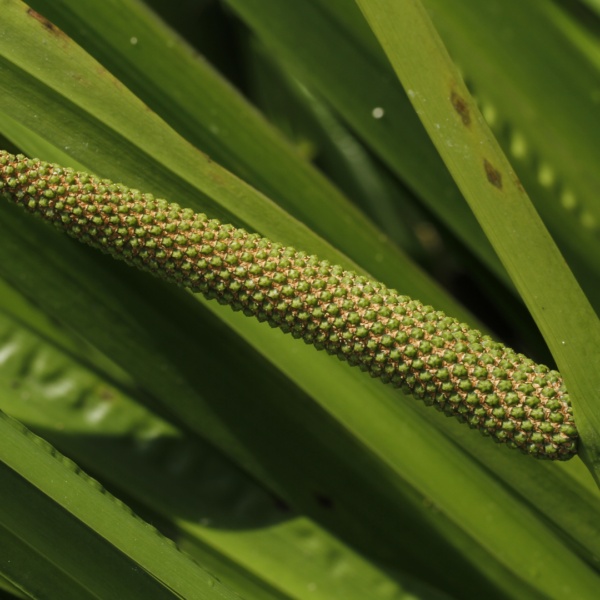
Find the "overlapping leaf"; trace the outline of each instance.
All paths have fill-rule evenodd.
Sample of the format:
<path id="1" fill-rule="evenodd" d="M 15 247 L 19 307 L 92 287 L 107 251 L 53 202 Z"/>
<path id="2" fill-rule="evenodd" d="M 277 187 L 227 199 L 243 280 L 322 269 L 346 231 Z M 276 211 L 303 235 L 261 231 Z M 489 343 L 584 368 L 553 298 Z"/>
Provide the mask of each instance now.
<path id="1" fill-rule="evenodd" d="M 0 502 L 0 567 L 2 575 L 33 598 L 110 598 L 116 595 L 129 598 L 185 599 L 236 598 L 234 594 L 215 580 L 151 527 L 136 517 L 123 505 L 104 491 L 99 484 L 81 472 L 75 464 L 59 454 L 46 442 L 30 433 L 19 423 L 0 412 L 0 482 L 3 490 L 10 490 Z"/>

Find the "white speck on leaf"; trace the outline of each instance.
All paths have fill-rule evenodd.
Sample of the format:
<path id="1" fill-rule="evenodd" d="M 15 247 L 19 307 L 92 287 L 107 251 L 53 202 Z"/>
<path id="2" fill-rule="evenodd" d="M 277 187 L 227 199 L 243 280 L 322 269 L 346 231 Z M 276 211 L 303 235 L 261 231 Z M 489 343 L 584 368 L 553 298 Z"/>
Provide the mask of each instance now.
<path id="1" fill-rule="evenodd" d="M 384 109 L 380 107 L 375 107 L 372 112 L 372 115 L 375 119 L 379 119 L 383 117 L 385 113 L 384 114 Z"/>

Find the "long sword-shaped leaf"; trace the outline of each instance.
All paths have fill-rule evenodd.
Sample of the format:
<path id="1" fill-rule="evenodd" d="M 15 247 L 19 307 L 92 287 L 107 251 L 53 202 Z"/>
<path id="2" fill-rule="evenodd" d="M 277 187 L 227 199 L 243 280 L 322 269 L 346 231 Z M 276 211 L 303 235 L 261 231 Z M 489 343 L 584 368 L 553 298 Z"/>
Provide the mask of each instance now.
<path id="1" fill-rule="evenodd" d="M 425 0 L 424 4 L 432 15 L 432 19 L 454 60 L 459 64 L 468 86 L 479 99 L 483 115 L 488 119 L 501 144 L 539 213 L 596 309 L 600 306 L 600 212 L 596 198 L 600 181 L 596 166 L 600 157 L 597 141 L 600 132 L 596 89 L 600 89 L 600 71 L 572 41 L 564 28 L 566 16 L 552 1 L 506 0 L 497 12 L 490 4 L 468 0 L 452 7 L 444 1 Z M 510 40 L 494 32 L 509 32 Z"/>
<path id="2" fill-rule="evenodd" d="M 6 579 L 0 575 L 0 600 L 11 600 L 15 598 L 23 599 L 28 598 L 31 596 L 27 596 L 20 590 L 12 584 Z"/>
<path id="3" fill-rule="evenodd" d="M 324 95 L 369 144 L 456 233 L 459 237 L 489 265 L 497 258 L 488 258 L 478 237 L 480 230 L 458 196 L 451 193 L 446 170 L 428 154 L 435 149 L 423 138 L 423 129 L 414 124 L 406 96 L 393 81 L 392 72 L 373 38 L 357 20 L 354 0 L 310 0 L 300 3 L 285 3 L 274 0 L 231 0 L 230 3 L 250 26 Z M 525 150 L 536 157 L 532 164 L 517 164 L 519 172 L 527 169 L 542 182 L 536 203 L 576 273 L 587 276 L 582 283 L 595 307 L 600 306 L 600 286 L 595 284 L 600 265 L 597 252 L 586 250 L 586 242 L 595 248 L 598 244 L 598 236 L 589 226 L 593 194 L 587 198 L 588 209 L 576 210 L 577 217 L 565 213 L 560 203 L 573 208 L 584 197 L 583 188 L 594 189 L 579 181 L 581 177 L 577 161 L 572 159 L 581 151 L 572 152 L 564 166 L 544 156 L 545 147 L 557 140 L 557 146 L 576 146 L 575 133 L 587 129 L 576 122 L 570 122 L 572 111 L 567 104 L 574 98 L 570 93 L 561 94 L 562 109 L 547 101 L 550 93 L 546 90 L 527 98 L 507 78 L 506 71 L 481 59 L 493 43 L 505 65 L 516 61 L 502 54 L 501 36 L 495 33 L 496 19 L 486 14 L 495 8 L 488 3 L 473 3 L 473 10 L 484 14 L 474 23 L 472 18 L 457 23 L 457 12 L 463 17 L 468 9 L 465 2 L 454 10 L 451 2 L 426 3 L 451 31 L 457 48 L 465 47 L 464 64 L 476 64 L 480 69 L 473 78 L 477 91 L 487 99 L 486 85 L 477 86 L 479 73 L 484 73 L 486 83 L 495 78 L 506 83 L 496 85 L 490 112 L 500 116 L 498 126 L 511 127 L 514 134 L 506 142 L 520 154 Z M 536 36 L 532 45 L 524 38 L 519 56 L 535 46 L 537 57 L 521 70 L 530 88 L 535 87 L 535 60 L 543 61 L 547 70 L 547 54 L 564 47 L 571 60 L 557 63 L 569 82 L 578 71 L 577 91 L 588 115 L 594 110 L 588 91 L 598 87 L 597 78 L 585 57 L 577 53 L 551 24 L 539 2 L 527 2 L 527 11 L 523 14 L 522 4 L 515 2 L 510 9 L 515 11 L 514 18 L 526 32 L 544 32 Z M 530 116 L 537 113 L 536 104 L 553 106 L 553 115 L 560 114 L 561 130 L 572 133 L 565 145 L 548 119 L 541 119 L 535 135 L 541 141 L 532 148 L 521 126 L 531 127 Z M 593 126 L 583 134 L 587 149 L 594 143 Z M 547 79 L 547 88 L 561 87 L 557 73 L 554 78 Z M 510 112 L 516 106 L 520 121 L 512 126 Z M 475 35 L 484 50 L 466 45 Z M 376 108 L 383 110 L 383 116 L 376 121 L 371 115 Z M 512 35 L 511 21 L 506 19 L 505 33 Z M 319 34 L 305 36 L 304 32 L 310 30 Z M 508 86 L 507 102 L 501 99 Z M 538 26 L 540 21 L 548 25 L 548 30 Z M 344 69 L 343 64 L 353 64 L 353 69 Z M 574 166 L 566 174 L 566 164 Z M 504 15 L 505 9 L 503 4 L 499 12 Z"/>
<path id="4" fill-rule="evenodd" d="M 0 480 L 3 493 L 0 508 L 0 570 L 4 576 L 34 598 L 78 599 L 123 598 L 190 599 L 231 598 L 237 597 L 180 552 L 172 543 L 136 517 L 67 459 L 58 454 L 48 443 L 30 433 L 19 423 L 0 413 Z"/>
<path id="5" fill-rule="evenodd" d="M 451 54 L 458 63 L 468 86 L 475 93 L 483 113 L 539 212 L 597 312 L 600 306 L 600 233 L 595 205 L 594 166 L 598 159 L 596 123 L 596 91 L 600 86 L 600 71 L 589 62 L 590 51 L 572 42 L 577 33 L 566 25 L 564 12 L 550 0 L 509 1 L 497 6 L 485 2 L 469 1 L 458 4 L 434 0 L 425 0 L 425 5 Z M 386 59 L 353 0 L 316 0 L 320 8 L 338 23 L 355 44 L 379 63 Z M 582 124 L 586 119 L 593 124 L 589 127 Z M 581 106 L 581 110 L 572 110 L 574 105 Z"/>
<path id="6" fill-rule="evenodd" d="M 600 322 L 529 200 L 523 187 L 479 112 L 420 1 L 357 0 L 387 53 L 428 132 L 507 269 L 545 337 L 563 373 L 574 400 L 575 411 L 581 428 L 585 451 L 583 458 L 597 479 L 600 473 Z"/>

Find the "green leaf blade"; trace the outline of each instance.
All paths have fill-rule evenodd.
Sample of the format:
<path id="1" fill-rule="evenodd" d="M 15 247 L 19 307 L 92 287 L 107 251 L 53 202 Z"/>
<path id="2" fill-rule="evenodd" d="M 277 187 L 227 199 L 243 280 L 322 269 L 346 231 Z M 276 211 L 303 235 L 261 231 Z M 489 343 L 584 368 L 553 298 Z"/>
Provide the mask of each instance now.
<path id="1" fill-rule="evenodd" d="M 72 462 L 56 453 L 48 444 L 5 415 L 0 412 L 0 477 L 3 487 L 12 491 L 2 502 L 0 517 L 2 527 L 3 551 L 9 552 L 3 570 L 8 569 L 8 577 L 36 598 L 45 589 L 43 577 L 47 573 L 58 581 L 50 581 L 47 593 L 58 599 L 63 593 L 68 597 L 108 598 L 118 594 L 131 598 L 185 598 L 204 599 L 234 596 L 205 573 L 152 528 L 134 516 L 122 505 L 101 490 L 99 484 L 81 473 Z M 27 571 L 36 566 L 41 569 L 31 576 L 31 588 L 28 583 Z M 10 548 L 15 550 L 17 564 L 10 565 Z M 61 535 L 57 537 L 53 533 L 58 522 L 61 526 Z"/>

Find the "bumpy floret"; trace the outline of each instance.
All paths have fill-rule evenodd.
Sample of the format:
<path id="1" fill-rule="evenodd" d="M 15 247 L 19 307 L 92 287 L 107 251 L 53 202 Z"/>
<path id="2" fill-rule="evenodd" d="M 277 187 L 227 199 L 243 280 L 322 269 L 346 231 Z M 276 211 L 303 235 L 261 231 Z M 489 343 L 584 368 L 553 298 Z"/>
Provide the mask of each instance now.
<path id="1" fill-rule="evenodd" d="M 443 313 L 355 273 L 261 237 L 168 202 L 112 182 L 53 165 L 0 151 L 0 193 L 80 240 L 132 265 L 241 311 L 312 345 L 419 399 L 502 443 L 540 458 L 566 460 L 576 453 L 577 433 L 568 396 L 559 373 L 532 361 Z"/>

